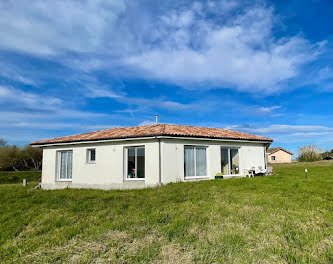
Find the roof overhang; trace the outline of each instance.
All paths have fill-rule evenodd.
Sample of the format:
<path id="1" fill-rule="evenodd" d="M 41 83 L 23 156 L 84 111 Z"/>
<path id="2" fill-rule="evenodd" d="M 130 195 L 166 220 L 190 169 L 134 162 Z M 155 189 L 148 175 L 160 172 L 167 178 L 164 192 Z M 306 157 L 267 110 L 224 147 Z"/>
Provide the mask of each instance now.
<path id="1" fill-rule="evenodd" d="M 105 143 L 110 142 L 129 141 L 137 140 L 156 139 L 182 139 L 191 140 L 210 141 L 214 141 L 235 142 L 258 143 L 264 144 L 268 144 L 270 145 L 273 141 L 266 140 L 250 139 L 225 138 L 202 137 L 185 136 L 169 135 L 152 135 L 148 136 L 127 137 L 119 138 L 100 139 L 86 140 L 82 140 L 63 142 L 55 142 L 35 144 L 29 144 L 33 147 L 41 147 L 54 146 L 75 145 L 82 144 Z"/>

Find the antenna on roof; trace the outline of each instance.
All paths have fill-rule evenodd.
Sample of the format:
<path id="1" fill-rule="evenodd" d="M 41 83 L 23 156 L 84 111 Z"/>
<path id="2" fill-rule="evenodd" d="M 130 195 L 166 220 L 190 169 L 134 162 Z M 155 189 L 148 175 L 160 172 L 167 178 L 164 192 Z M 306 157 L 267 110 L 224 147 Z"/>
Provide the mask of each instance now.
<path id="1" fill-rule="evenodd" d="M 155 120 L 157 126 L 158 124 L 158 114 L 155 114 Z"/>

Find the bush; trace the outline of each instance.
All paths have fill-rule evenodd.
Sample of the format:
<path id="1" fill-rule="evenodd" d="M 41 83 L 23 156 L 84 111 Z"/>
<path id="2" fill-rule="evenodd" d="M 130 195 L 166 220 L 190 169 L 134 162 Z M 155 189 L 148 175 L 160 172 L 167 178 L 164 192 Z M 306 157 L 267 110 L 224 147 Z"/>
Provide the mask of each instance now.
<path id="1" fill-rule="evenodd" d="M 298 161 L 303 162 L 311 162 L 321 160 L 321 156 L 320 153 L 322 152 L 321 148 L 318 147 L 314 145 L 306 145 L 308 146 L 303 146 L 299 148 L 299 152 Z"/>

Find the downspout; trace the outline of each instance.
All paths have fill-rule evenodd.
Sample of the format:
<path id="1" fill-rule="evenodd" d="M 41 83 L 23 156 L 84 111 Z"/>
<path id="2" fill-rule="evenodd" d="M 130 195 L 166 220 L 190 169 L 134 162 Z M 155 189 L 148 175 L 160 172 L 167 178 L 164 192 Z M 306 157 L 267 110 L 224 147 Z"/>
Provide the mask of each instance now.
<path id="1" fill-rule="evenodd" d="M 264 152 L 264 157 L 265 169 L 267 169 L 267 158 L 266 147 L 265 145 Z"/>

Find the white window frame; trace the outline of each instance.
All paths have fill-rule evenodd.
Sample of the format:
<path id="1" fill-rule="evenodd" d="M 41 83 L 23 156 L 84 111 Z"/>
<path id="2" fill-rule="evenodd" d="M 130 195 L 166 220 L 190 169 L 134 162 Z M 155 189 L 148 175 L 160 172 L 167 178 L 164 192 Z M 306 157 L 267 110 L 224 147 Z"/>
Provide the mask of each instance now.
<path id="1" fill-rule="evenodd" d="M 145 181 L 146 171 L 146 154 L 145 145 L 141 145 L 137 146 L 129 146 L 125 147 L 125 162 L 124 166 L 125 170 L 125 176 L 124 174 L 125 180 L 126 181 Z M 144 178 L 128 178 L 128 149 L 130 149 L 133 148 L 135 149 L 135 169 L 137 172 L 137 149 L 139 148 L 143 148 L 144 150 L 145 156 L 145 160 L 144 169 L 145 167 L 144 174 Z"/>
<path id="2" fill-rule="evenodd" d="M 220 149 L 220 165 L 221 167 L 222 149 L 227 149 L 228 151 L 228 174 L 224 174 L 224 176 L 240 176 L 241 169 L 240 168 L 241 159 L 240 152 L 240 147 L 230 146 L 221 146 Z M 239 173 L 237 174 L 231 174 L 231 169 L 232 171 L 231 164 L 230 158 L 231 158 L 230 154 L 231 149 L 237 149 L 238 151 L 238 156 L 239 160 L 238 169 Z M 222 172 L 222 167 L 221 169 L 221 174 Z"/>
<path id="3" fill-rule="evenodd" d="M 276 156 L 274 154 L 272 157 L 271 155 L 271 160 L 275 161 L 276 160 Z"/>
<path id="4" fill-rule="evenodd" d="M 208 165 L 207 152 L 208 147 L 207 146 L 199 145 L 184 145 L 184 152 L 183 156 L 184 160 L 184 179 L 193 179 L 208 178 Z M 206 175 L 201 176 L 187 176 L 185 174 L 185 148 L 188 148 L 186 147 L 193 148 L 194 148 L 194 169 L 195 175 L 196 175 L 196 148 L 204 148 L 206 151 L 205 150 L 206 160 Z"/>
<path id="5" fill-rule="evenodd" d="M 95 164 L 96 162 L 96 155 L 97 157 L 96 152 L 96 148 L 90 148 L 86 150 L 88 151 L 87 152 L 86 163 L 91 164 Z M 94 150 L 95 152 L 95 160 L 91 160 L 91 151 Z"/>
<path id="6" fill-rule="evenodd" d="M 67 149 L 69 150 L 59 150 L 56 152 L 57 168 L 57 181 L 61 182 L 62 181 L 71 182 L 73 177 L 73 150 L 71 149 Z M 72 178 L 60 178 L 61 174 L 61 153 L 63 153 L 64 152 L 72 152 Z M 66 176 L 68 171 L 68 169 L 67 171 L 68 161 L 66 157 Z"/>

